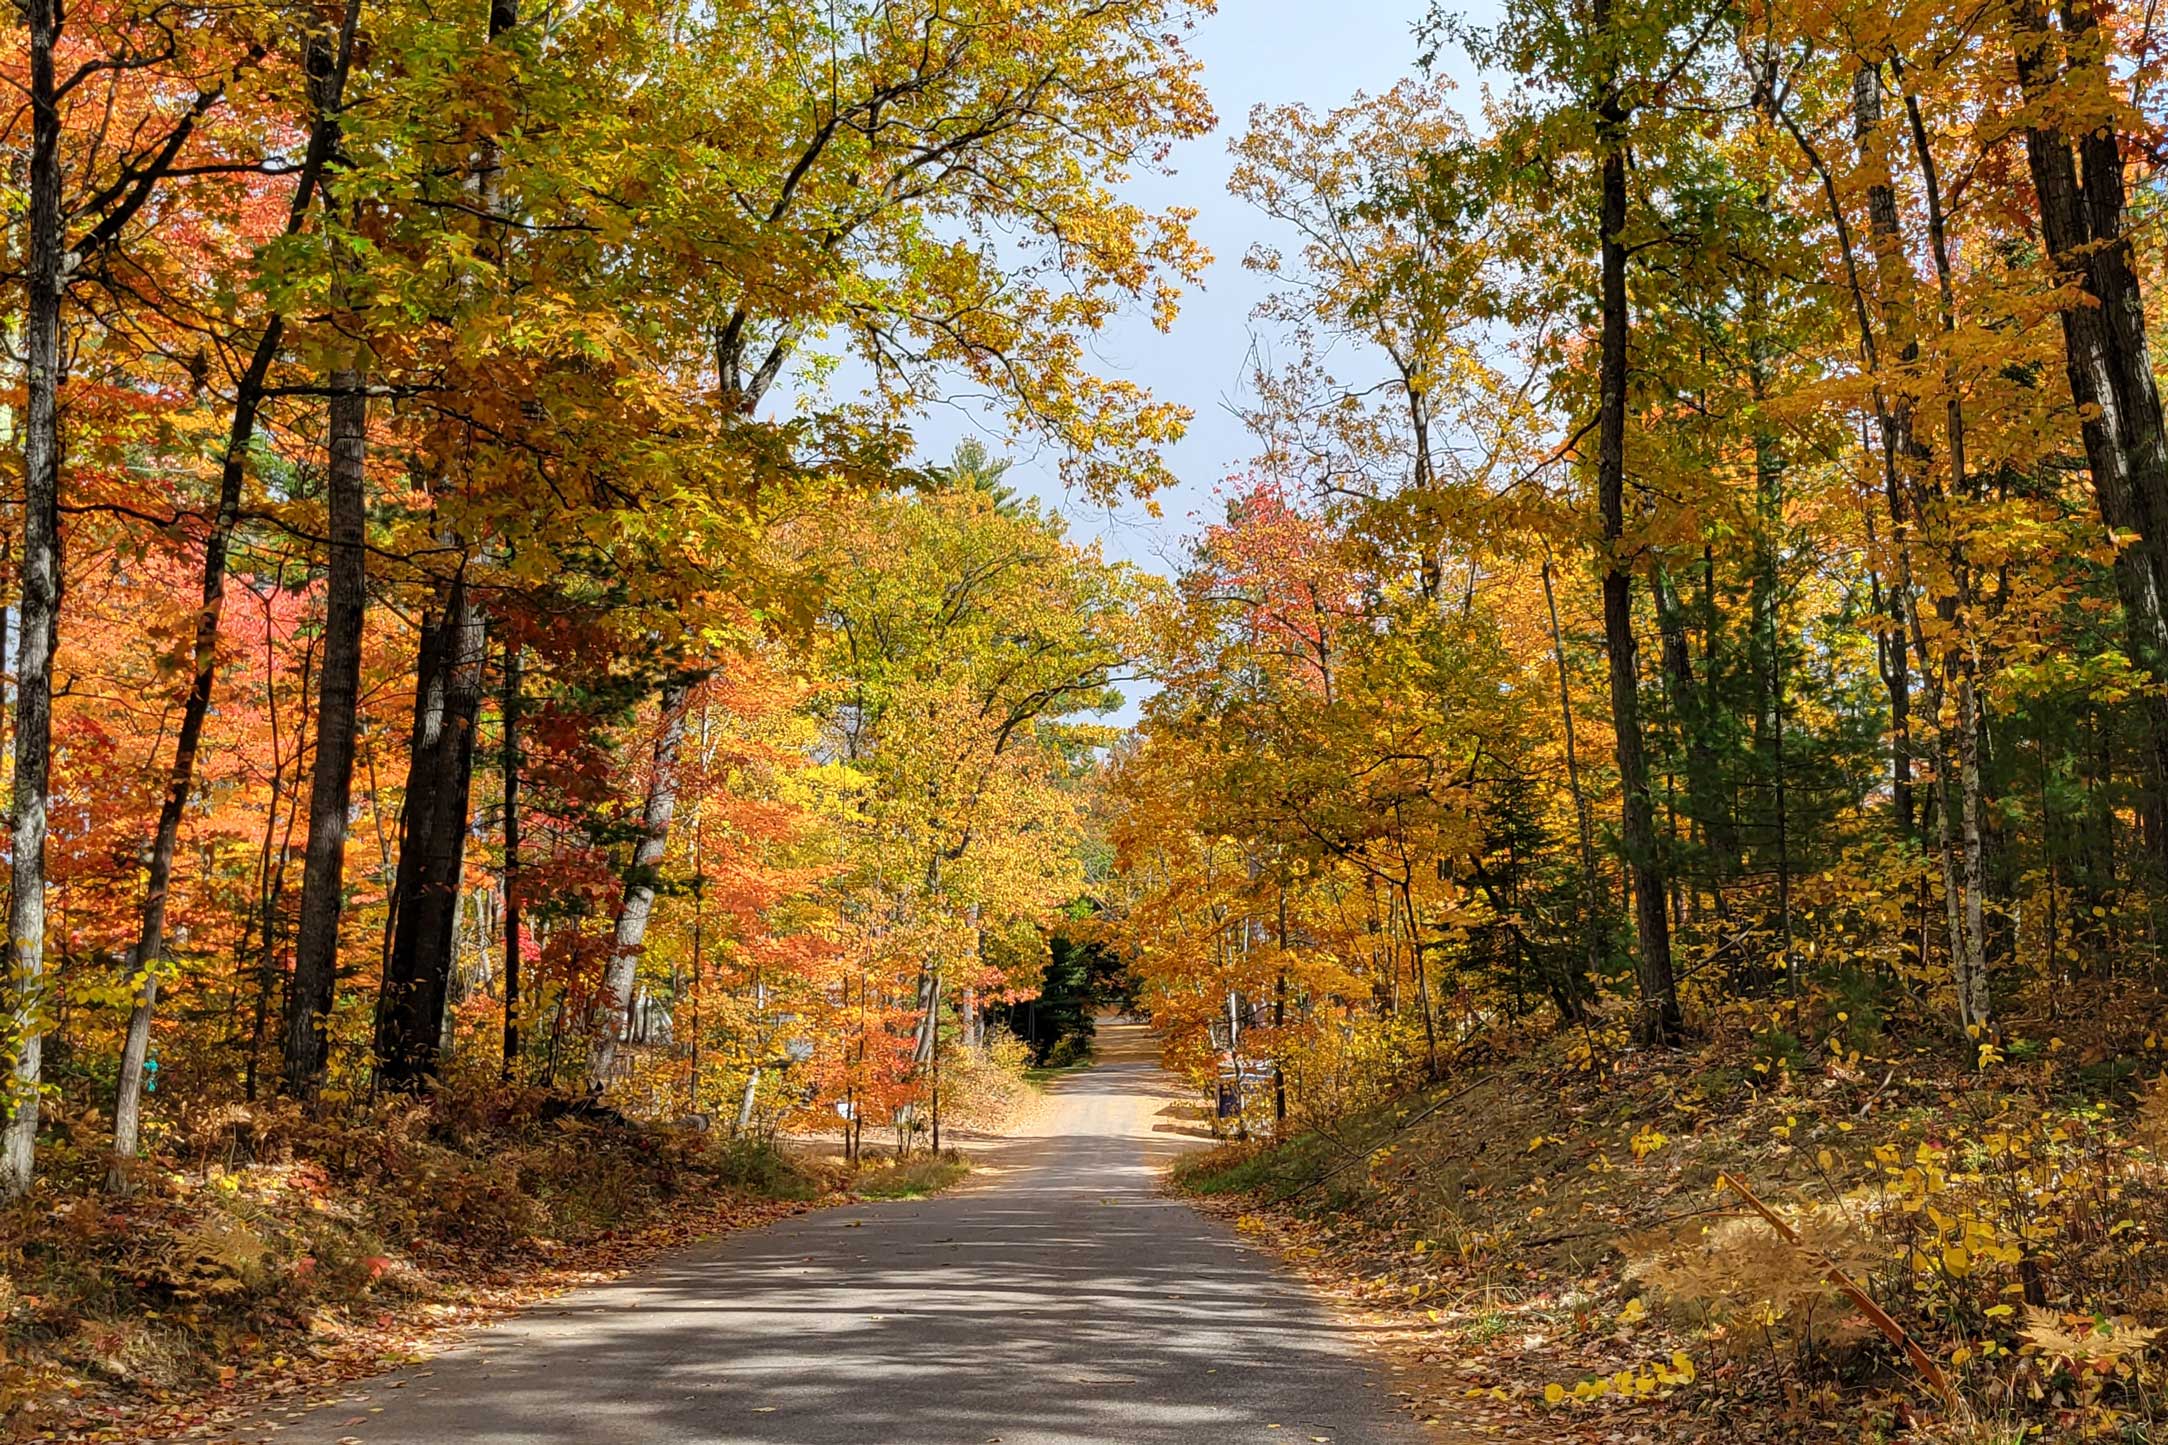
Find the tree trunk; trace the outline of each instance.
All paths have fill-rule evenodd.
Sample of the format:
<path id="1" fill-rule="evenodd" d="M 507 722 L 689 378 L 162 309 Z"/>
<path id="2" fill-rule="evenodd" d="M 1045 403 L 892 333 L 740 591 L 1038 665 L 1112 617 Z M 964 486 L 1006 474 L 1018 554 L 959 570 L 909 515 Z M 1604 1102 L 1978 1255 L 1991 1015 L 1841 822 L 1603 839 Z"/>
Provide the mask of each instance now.
<path id="1" fill-rule="evenodd" d="M 1424 1027 L 1427 1076 L 1434 1081 L 1440 1074 L 1435 1016 L 1429 989 L 1427 959 L 1412 895 L 1412 881 L 1404 876 L 1398 883 L 1398 889 L 1409 932 L 1411 948 L 1411 965 L 1414 972 L 1418 1002 Z"/>
<path id="2" fill-rule="evenodd" d="M 2094 294 L 2099 298 L 2111 379 L 2118 399 L 2121 443 L 2139 512 L 2156 528 L 2146 534 L 2164 585 L 2168 587 L 2168 430 L 2150 358 L 2144 302 L 2126 224 L 2127 202 L 2120 137 L 2113 123 L 2117 103 L 2110 93 L 2115 83 L 2102 58 L 2095 8 L 2090 0 L 2065 0 L 2060 9 L 2071 52 L 2068 79 L 2079 91 L 2078 105 L 2089 124 L 2077 141 L 2089 250 L 2087 258 Z"/>
<path id="3" fill-rule="evenodd" d="M 266 832 L 260 900 L 261 946 L 258 954 L 257 989 L 244 1072 L 244 1098 L 253 1103 L 258 1096 L 259 1076 L 273 993 L 278 980 L 281 908 L 292 852 L 291 841 L 303 807 L 300 784 L 305 769 L 311 710 L 308 704 L 315 666 L 316 648 L 314 640 L 304 649 L 297 690 L 302 700 L 294 736 L 294 787 L 282 831 L 274 843 L 269 827 Z M 275 820 L 280 798 L 282 765 L 278 761 L 275 728 L 270 812 Z M 267 645 L 267 676 L 270 655 Z"/>
<path id="4" fill-rule="evenodd" d="M 1957 742 L 1960 794 L 1957 800 L 1962 852 L 1958 867 L 1946 871 L 1946 885 L 1955 884 L 1959 897 L 1951 949 L 1960 1020 L 1969 1029 L 1986 1030 L 1990 1023 L 1984 900 L 1984 797 L 1981 755 L 1984 725 L 1980 701 L 1980 661 L 1969 556 L 1961 530 L 1949 542 L 1949 568 L 1958 591 L 1949 609 L 1957 621 Z M 1917 98 L 1908 91 L 1904 99 L 1928 214 L 1930 246 L 1937 282 L 1939 326 L 1946 338 L 1955 336 L 1957 301 L 1938 170 Z M 1946 352 L 1942 377 L 1946 414 L 1945 451 L 1951 494 L 1958 499 L 1977 500 L 1966 453 L 1966 424 L 1960 378 Z"/>
<path id="5" fill-rule="evenodd" d="M 1723 765 L 1709 735 L 1715 718 L 1704 704 L 1705 690 L 1696 680 L 1681 605 L 1659 568 L 1651 581 L 1657 619 L 1663 667 L 1686 748 L 1688 797 L 1693 822 L 1700 825 L 1711 859 L 1712 881 L 1719 896 L 1736 871 L 1739 853 L 1737 835 L 1722 789 Z"/>
<path id="6" fill-rule="evenodd" d="M 379 1078 L 386 1087 L 410 1093 L 425 1088 L 436 1072 L 443 1014 L 448 992 L 468 818 L 475 729 L 482 689 L 486 627 L 462 569 L 450 582 L 440 616 L 424 622 L 419 654 L 414 727 L 394 903 L 398 913 L 381 996 L 376 1051 Z"/>
<path id="7" fill-rule="evenodd" d="M 366 610 L 364 540 L 365 533 L 366 379 L 358 366 L 331 369 L 327 446 L 327 586 L 323 668 L 319 681 L 316 746 L 311 784 L 310 818 L 297 923 L 294 972 L 282 1022 L 282 1088 L 291 1095 L 307 1098 L 319 1087 L 326 1064 L 326 1026 L 334 995 L 339 922 L 343 907 L 343 858 L 350 818 L 362 637 Z M 312 47 L 310 73 L 318 120 L 311 144 L 319 170 L 332 163 L 340 144 L 340 108 L 361 1 L 350 0 L 335 60 L 327 74 Z"/>
<path id="8" fill-rule="evenodd" d="M 733 1128 L 733 1137 L 742 1136 L 751 1127 L 761 1074 L 761 1067 L 757 1063 L 750 1069 Z"/>
<path id="9" fill-rule="evenodd" d="M 765 1010 L 765 990 L 763 981 L 756 976 L 754 987 L 753 1010 L 753 1024 L 755 1059 L 750 1069 L 732 1131 L 733 1138 L 743 1136 L 751 1126 L 754 1116 L 762 1069 L 758 1058 L 768 1043 L 761 1026 Z M 694 1110 L 698 1108 L 696 1083 Z"/>
<path id="10" fill-rule="evenodd" d="M 359 680 L 366 611 L 365 520 L 366 396 L 362 374 L 353 370 L 332 371 L 327 495 L 329 544 L 327 604 L 308 835 L 296 938 L 294 976 L 285 1011 L 282 1081 L 287 1094 L 308 1098 L 320 1087 L 326 1064 L 326 1028 L 334 998 L 340 921 L 344 902 L 343 867 L 351 810 L 351 789 L 356 747 Z"/>
<path id="11" fill-rule="evenodd" d="M 1787 709 L 1787 695 L 1783 667 L 1784 655 L 1780 647 L 1771 654 L 1770 723 L 1774 769 L 1773 780 L 1780 958 L 1785 969 L 1787 990 L 1796 1001 L 1801 991 L 1795 947 L 1792 902 L 1792 871 L 1790 854 L 1789 781 L 1784 732 Z"/>
<path id="12" fill-rule="evenodd" d="M 1958 746 L 1960 797 L 1962 919 L 1959 939 L 1953 942 L 1953 978 L 1957 991 L 1961 1024 L 1983 1036 L 1990 1024 L 1990 1004 L 1985 947 L 1982 805 L 1981 735 L 1976 660 L 1968 645 L 1960 661 L 1956 703 L 1959 711 Z"/>
<path id="13" fill-rule="evenodd" d="M 1590 806 L 1581 780 L 1568 671 L 1548 554 L 1540 569 L 1556 665 L 1569 790 L 1575 811 L 1584 893 L 1581 924 L 1589 979 L 1598 978 L 1603 974 L 1603 950 L 1599 926 L 1601 887 Z M 1581 990 L 1569 980 L 1567 995 L 1574 1003 L 1571 1013 L 1578 1018 Z"/>
<path id="14" fill-rule="evenodd" d="M 916 1069 L 925 1069 L 932 1063 L 936 1048 L 937 1017 L 943 982 L 942 975 L 943 959 L 936 953 L 929 953 L 921 962 L 917 983 L 917 1021 L 914 1034 L 913 1062 Z M 941 897 L 942 853 L 937 851 L 929 858 L 925 878 L 925 897 L 930 901 Z"/>
<path id="15" fill-rule="evenodd" d="M 2116 135 L 2104 125 L 2084 142 L 2086 187 L 2082 191 L 2069 140 L 2059 129 L 2035 122 L 2025 129 L 2027 158 L 2038 201 L 2043 242 L 2065 288 L 2076 293 L 2061 310 L 2067 376 L 2103 522 L 2114 534 L 2136 534 L 2137 542 L 2118 549 L 2115 573 L 2132 659 L 2158 683 L 2168 683 L 2168 456 L 2162 454 L 2162 410 L 2147 356 L 2140 296 L 2122 227 L 2123 183 Z M 2020 88 L 2029 107 L 2043 104 L 2054 80 L 2054 36 L 2037 0 L 2012 0 L 2011 37 Z M 2147 701 L 2150 811 L 2161 816 L 2168 785 L 2168 698 L 2154 696 Z M 2088 31 L 2091 23 L 2071 12 L 2066 18 Z"/>
<path id="16" fill-rule="evenodd" d="M 1891 628 L 1884 679 L 1890 702 L 1892 802 L 1900 837 L 1915 838 L 1918 828 L 1912 761 L 1910 610 L 1913 604 L 1911 560 L 1911 504 L 1905 467 L 1917 461 L 1911 396 L 1902 389 L 1892 398 L 1877 377 L 1875 394 L 1883 477 L 1895 556 L 1888 605 Z M 1869 226 L 1885 330 L 1906 364 L 1916 360 L 1918 352 L 1904 293 L 1912 277 L 1911 262 L 1904 254 L 1897 202 L 1881 140 L 1882 109 L 1880 67 L 1863 64 L 1854 76 L 1854 137 L 1871 177 L 1867 190 Z M 1881 354 L 1868 336 L 1868 355 Z M 1859 310 L 1863 327 L 1867 313 L 1863 304 Z"/>
<path id="17" fill-rule="evenodd" d="M 6 1132 L 0 1140 L 0 1198 L 19 1198 L 33 1183 L 45 1012 L 45 849 L 48 826 L 53 655 L 56 642 L 62 558 L 57 499 L 60 464 L 58 398 L 65 257 L 59 148 L 61 128 L 54 60 L 61 24 L 60 0 L 26 0 L 31 122 L 25 317 L 26 406 L 23 455 L 25 502 L 21 562 L 9 930 L 10 991 L 14 1056 Z"/>
<path id="18" fill-rule="evenodd" d="M 1281 959 L 1275 982 L 1274 1013 L 1274 1076 L 1275 1144 L 1284 1138 L 1287 1109 L 1287 1095 L 1284 1065 L 1285 1049 L 1283 1035 L 1286 1019 L 1287 978 L 1285 960 L 1289 947 L 1286 891 L 1284 880 L 1278 889 L 1278 943 Z"/>
<path id="19" fill-rule="evenodd" d="M 1636 971 L 1641 1003 L 1638 1037 L 1647 1045 L 1659 1045 L 1676 1036 L 1682 1025 L 1672 963 L 1664 868 L 1658 856 L 1639 711 L 1636 640 L 1633 627 L 1631 570 L 1624 552 L 1624 459 L 1629 316 L 1626 285 L 1627 182 L 1624 127 L 1627 114 L 1614 77 L 1606 74 L 1598 100 L 1601 195 L 1601 318 L 1597 480 L 1607 554 L 1603 588 L 1605 628 L 1622 799 L 1622 835 L 1632 876 L 1638 936 Z M 1611 26 L 1611 0 L 1598 0 L 1594 22 L 1599 33 Z"/>
<path id="20" fill-rule="evenodd" d="M 399 861 L 391 905 L 393 920 L 378 1008 L 376 1056 L 379 1081 L 407 1093 L 424 1089 L 436 1071 L 451 975 L 470 798 L 475 737 L 486 657 L 486 619 L 470 593 L 464 556 L 434 627 L 426 620 L 419 644 L 414 728 Z M 483 139 L 469 174 L 478 212 L 477 256 L 494 263 L 500 250 L 493 219 L 498 204 L 501 152 L 495 138 Z M 488 0 L 488 36 L 492 45 L 519 22 L 517 0 Z"/>
<path id="21" fill-rule="evenodd" d="M 128 1185 L 127 1167 L 138 1154 L 143 1077 L 157 997 L 174 852 L 193 781 L 195 763 L 213 689 L 230 541 L 241 505 L 247 458 L 266 376 L 283 334 L 282 318 L 269 319 L 238 389 L 222 471 L 218 505 L 205 545 L 192 653 L 193 671 L 148 861 L 146 887 L 133 962 L 141 981 L 121 1051 L 107 1187 L 118 1192 Z"/>
<path id="22" fill-rule="evenodd" d="M 212 529 L 205 543 L 199 609 L 193 649 L 194 668 L 151 851 L 135 961 L 143 979 L 122 1050 L 114 1118 L 110 1188 L 125 1187 L 124 1165 L 135 1157 L 138 1148 L 143 1074 L 156 1002 L 173 858 L 214 683 L 230 539 L 238 520 L 249 452 L 269 370 L 284 336 L 284 317 L 271 316 L 237 388 Z M 312 113 L 309 139 L 284 229 L 289 237 L 302 229 L 324 168 L 337 140 L 337 115 L 360 4 L 353 0 L 338 38 L 312 34 L 304 55 Z"/>
<path id="23" fill-rule="evenodd" d="M 637 972 L 677 798 L 679 755 L 685 734 L 690 681 L 676 678 L 662 688 L 660 725 L 643 813 L 640 837 L 627 872 L 601 998 L 597 1002 L 592 1028 L 594 1039 L 589 1072 L 589 1089 L 596 1092 L 605 1087 L 615 1063 L 616 1047 Z"/>
<path id="24" fill-rule="evenodd" d="M 918 980 L 917 1021 L 914 1037 L 913 1063 L 917 1068 L 924 1069 L 932 1064 L 938 1048 L 938 1015 L 943 989 L 943 973 L 941 961 L 936 958 L 928 961 L 921 969 Z"/>
<path id="25" fill-rule="evenodd" d="M 501 1080 L 511 1082 L 520 1050 L 519 1014 L 521 977 L 520 856 L 521 851 L 520 784 L 521 756 L 519 730 L 522 702 L 521 650 L 518 642 L 506 641 L 501 705 L 503 736 L 501 758 L 503 821 L 503 930 L 504 962 L 503 1001 L 504 1011 Z M 698 946 L 696 941 L 696 989 Z"/>

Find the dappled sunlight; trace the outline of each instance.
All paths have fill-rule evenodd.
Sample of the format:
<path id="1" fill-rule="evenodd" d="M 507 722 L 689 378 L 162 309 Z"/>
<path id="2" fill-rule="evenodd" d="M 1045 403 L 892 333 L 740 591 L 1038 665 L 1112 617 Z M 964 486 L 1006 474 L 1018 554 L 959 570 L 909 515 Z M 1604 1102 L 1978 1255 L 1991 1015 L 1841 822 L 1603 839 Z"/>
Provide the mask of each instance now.
<path id="1" fill-rule="evenodd" d="M 754 1445 L 1001 1440 L 1006 1445 L 1169 1444 L 1253 1438 L 1322 1439 L 1350 1445 L 1415 1438 L 1371 1384 L 1360 1359 L 1365 1330 L 1330 1319 L 1306 1292 L 1233 1232 L 1160 1193 L 1161 1161 L 1187 1144 L 1153 1133 L 1175 1097 L 1141 1026 L 1101 1020 L 1097 1066 L 1057 1079 L 1028 1136 L 988 1143 L 995 1172 L 952 1194 L 920 1202 L 844 1205 L 707 1246 L 625 1282 L 570 1297 L 484 1334 L 433 1362 L 366 1385 L 276 1436 L 295 1445 L 430 1445 L 443 1440 L 499 1445 L 557 1437 L 596 1442 L 727 1441 Z"/>

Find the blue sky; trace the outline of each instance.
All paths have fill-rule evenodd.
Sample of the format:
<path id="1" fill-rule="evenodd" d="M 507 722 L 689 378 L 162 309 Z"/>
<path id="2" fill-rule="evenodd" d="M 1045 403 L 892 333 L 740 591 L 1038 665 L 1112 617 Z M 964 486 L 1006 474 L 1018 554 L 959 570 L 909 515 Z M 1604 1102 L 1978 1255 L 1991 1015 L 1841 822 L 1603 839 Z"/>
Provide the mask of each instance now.
<path id="1" fill-rule="evenodd" d="M 1078 537 L 1102 539 L 1109 556 L 1167 574 L 1222 480 L 1246 462 L 1255 448 L 1229 406 L 1244 390 L 1253 335 L 1252 312 L 1264 293 L 1261 281 L 1242 267 L 1243 256 L 1256 242 L 1280 239 L 1266 219 L 1226 191 L 1229 139 L 1242 133 L 1253 106 L 1298 101 L 1322 110 L 1343 104 L 1359 90 L 1376 93 L 1415 71 L 1415 25 L 1427 15 L 1428 0 L 1221 0 L 1220 12 L 1200 23 L 1190 48 L 1201 63 L 1219 122 L 1215 133 L 1175 149 L 1172 175 L 1139 176 L 1124 189 L 1131 198 L 1154 208 L 1178 204 L 1197 208 L 1196 234 L 1214 255 L 1203 291 L 1188 294 L 1171 334 L 1161 334 L 1140 317 L 1125 318 L 1099 337 L 1094 349 L 1101 371 L 1140 382 L 1158 396 L 1185 404 L 1195 415 L 1188 434 L 1168 455 L 1181 486 L 1160 498 L 1163 516 L 1155 520 L 1138 504 L 1112 512 L 1063 494 L 1052 455 L 1016 454 L 1011 482 L 1061 511 Z M 958 410 L 938 408 L 914 427 L 923 453 L 941 459 L 975 424 Z M 1001 451 L 1001 438 L 988 435 L 988 444 Z"/>

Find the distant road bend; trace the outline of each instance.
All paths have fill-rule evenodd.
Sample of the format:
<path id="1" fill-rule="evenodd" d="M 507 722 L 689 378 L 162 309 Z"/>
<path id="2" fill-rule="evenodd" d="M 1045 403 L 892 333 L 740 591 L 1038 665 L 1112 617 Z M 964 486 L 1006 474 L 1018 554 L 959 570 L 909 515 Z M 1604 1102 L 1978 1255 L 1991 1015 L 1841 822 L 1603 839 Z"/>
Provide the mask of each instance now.
<path id="1" fill-rule="evenodd" d="M 423 1364 L 362 1385 L 355 1399 L 234 1438 L 309 1445 L 977 1445 L 1207 1445 L 1220 1441 L 1384 1445 L 1421 1438 L 1368 1375 L 1350 1326 L 1333 1320 L 1302 1287 L 1224 1227 L 1155 1192 L 1155 1170 L 1183 1141 L 1154 1126 L 1171 1096 L 1141 1027 L 1102 1020 L 1099 1066 L 1062 1080 L 1030 1134 L 1004 1146 L 995 1175 L 932 1201 L 842 1206 L 717 1240 L 612 1285 L 577 1292 L 502 1324 Z"/>

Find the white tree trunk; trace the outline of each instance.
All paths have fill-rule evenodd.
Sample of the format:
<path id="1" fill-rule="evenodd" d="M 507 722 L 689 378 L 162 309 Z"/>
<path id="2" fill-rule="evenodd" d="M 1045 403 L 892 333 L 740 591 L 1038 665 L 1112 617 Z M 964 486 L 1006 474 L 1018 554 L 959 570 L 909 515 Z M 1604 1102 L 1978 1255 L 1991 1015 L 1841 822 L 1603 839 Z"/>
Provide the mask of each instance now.
<path id="1" fill-rule="evenodd" d="M 641 835 L 625 879 L 625 888 L 617 918 L 612 950 L 606 968 L 603 997 L 598 1001 L 591 1024 L 593 1043 L 589 1075 L 589 1088 L 597 1092 L 605 1086 L 615 1065 L 617 1044 L 626 1027 L 635 994 L 634 983 L 655 896 L 658 871 L 666 853 L 677 796 L 678 760 L 685 732 L 690 682 L 676 679 L 663 688 L 661 721 L 642 820 Z"/>

